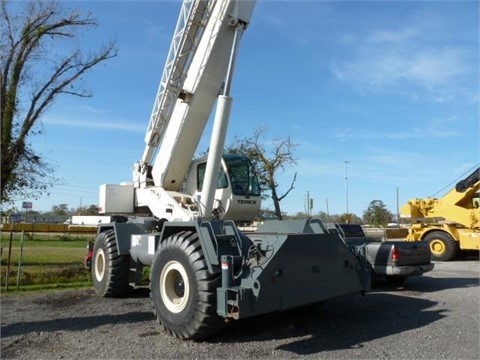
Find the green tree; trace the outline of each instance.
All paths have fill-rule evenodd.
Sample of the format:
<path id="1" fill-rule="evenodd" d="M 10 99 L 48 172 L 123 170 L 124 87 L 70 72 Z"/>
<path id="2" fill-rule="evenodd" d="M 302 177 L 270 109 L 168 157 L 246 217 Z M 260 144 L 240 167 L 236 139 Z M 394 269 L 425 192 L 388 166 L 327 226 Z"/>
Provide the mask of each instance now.
<path id="1" fill-rule="evenodd" d="M 97 21 L 88 15 L 84 17 L 79 11 L 63 8 L 61 2 L 37 0 L 17 3 L 16 7 L 10 7 L 10 1 L 0 0 L 0 107 L 1 129 L 1 167 L 0 198 L 2 202 L 10 202 L 20 197 L 37 198 L 48 190 L 55 180 L 53 168 L 31 145 L 29 138 L 42 132 L 42 127 L 39 121 L 44 113 L 57 99 L 60 95 L 71 95 L 88 98 L 91 94 L 83 88 L 83 76 L 96 65 L 116 55 L 115 43 L 112 42 L 96 52 L 83 53 L 79 48 L 76 40 L 80 31 L 97 26 Z M 69 43 L 72 49 L 64 52 Z"/>
<path id="2" fill-rule="evenodd" d="M 331 221 L 332 217 L 330 215 L 323 211 L 321 211 L 315 216 L 321 219 L 322 221 L 327 222 Z"/>
<path id="3" fill-rule="evenodd" d="M 86 214 L 89 215 L 97 215 L 99 214 L 98 207 L 98 206 L 93 204 L 89 206 L 86 210 Z"/>
<path id="4" fill-rule="evenodd" d="M 368 209 L 364 211 L 363 215 L 363 219 L 365 223 L 378 227 L 385 226 L 390 222 L 391 222 L 393 218 L 393 214 L 387 209 L 385 204 L 380 200 L 374 200 L 370 202 Z"/>
<path id="5" fill-rule="evenodd" d="M 320 211 L 316 217 L 318 217 L 323 220 L 323 221 L 328 222 L 334 221 L 338 223 L 348 223 L 363 224 L 363 222 L 361 218 L 356 215 L 351 213 L 347 214 L 346 213 L 340 214 L 328 214 L 324 211 Z"/>
<path id="6" fill-rule="evenodd" d="M 361 224 L 363 223 L 363 222 L 362 218 L 361 218 L 356 215 L 352 213 L 344 213 L 340 215 L 337 215 L 337 221 L 340 223 Z"/>
<path id="7" fill-rule="evenodd" d="M 267 143 L 271 144 L 268 150 L 262 137 L 266 131 L 263 129 L 257 129 L 252 137 L 243 138 L 243 139 L 236 138 L 232 144 L 226 147 L 225 151 L 232 154 L 243 155 L 250 159 L 255 169 L 260 182 L 262 192 L 262 196 L 271 198 L 273 202 L 275 215 L 279 220 L 283 219 L 280 203 L 293 189 L 297 174 L 295 173 L 288 189 L 282 194 L 279 193 L 279 185 L 277 181 L 279 174 L 284 172 L 286 166 L 296 164 L 296 160 L 294 157 L 293 152 L 298 145 L 293 142 L 290 137 L 282 139 L 276 139 Z"/>
<path id="8" fill-rule="evenodd" d="M 69 213 L 68 206 L 67 204 L 59 204 L 57 205 L 53 205 L 52 208 L 51 212 L 55 215 L 58 216 L 63 216 L 68 214 Z"/>
<path id="9" fill-rule="evenodd" d="M 288 214 L 286 214 L 282 217 L 285 219 L 291 220 L 302 219 L 307 219 L 307 214 L 304 212 L 300 211 L 292 215 Z"/>

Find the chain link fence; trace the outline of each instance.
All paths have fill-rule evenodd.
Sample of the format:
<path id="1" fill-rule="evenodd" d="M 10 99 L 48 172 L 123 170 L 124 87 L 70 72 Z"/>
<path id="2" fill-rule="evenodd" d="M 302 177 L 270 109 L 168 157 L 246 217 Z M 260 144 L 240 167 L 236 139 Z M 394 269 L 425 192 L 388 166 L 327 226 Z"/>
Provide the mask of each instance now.
<path id="1" fill-rule="evenodd" d="M 50 227 L 48 232 L 34 232 L 26 230 L 11 229 L 1 230 L 1 268 L 0 285 L 3 290 L 7 291 L 11 289 L 27 289 L 31 287 L 64 287 L 70 285 L 83 283 L 90 284 L 90 273 L 84 266 L 83 261 L 87 251 L 88 241 L 94 241 L 96 236 L 96 227 L 85 227 L 79 230 L 64 228 L 59 231 L 53 231 Z"/>

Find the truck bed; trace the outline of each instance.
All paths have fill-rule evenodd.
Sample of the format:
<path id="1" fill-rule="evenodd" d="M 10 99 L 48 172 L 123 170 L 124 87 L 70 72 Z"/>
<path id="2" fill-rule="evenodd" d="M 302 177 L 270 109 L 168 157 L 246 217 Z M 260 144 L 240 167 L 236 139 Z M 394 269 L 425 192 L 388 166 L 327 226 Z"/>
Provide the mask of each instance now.
<path id="1" fill-rule="evenodd" d="M 434 265 L 431 261 L 431 255 L 428 242 L 422 241 L 415 242 L 393 241 L 382 241 L 376 238 L 365 237 L 362 229 L 360 225 L 348 224 L 346 226 L 338 225 L 342 228 L 346 228 L 344 240 L 348 246 L 356 246 L 365 245 L 367 261 L 372 269 L 375 279 L 383 278 L 395 283 L 402 283 L 408 276 L 417 275 L 421 275 L 433 269 Z"/>

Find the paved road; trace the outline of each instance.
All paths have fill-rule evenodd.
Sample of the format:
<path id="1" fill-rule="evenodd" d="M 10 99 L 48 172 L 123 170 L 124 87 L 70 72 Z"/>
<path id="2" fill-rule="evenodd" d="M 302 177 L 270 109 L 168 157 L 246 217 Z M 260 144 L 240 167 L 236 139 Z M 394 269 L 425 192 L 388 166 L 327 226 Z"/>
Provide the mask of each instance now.
<path id="1" fill-rule="evenodd" d="M 2 297 L 1 358 L 38 359 L 42 358 L 87 359 L 130 359 L 134 358 L 179 359 L 283 359 L 287 358 L 336 359 L 478 359 L 480 352 L 480 289 L 479 285 L 480 263 L 478 258 L 437 264 L 435 269 L 424 276 L 409 278 L 402 289 L 380 287 L 365 296 L 353 295 L 331 300 L 316 309 L 272 314 L 234 322 L 216 338 L 204 343 L 186 342 L 171 338 L 161 331 L 152 315 L 148 293 L 143 289 L 124 299 L 97 299 L 91 290 L 70 291 L 14 297 Z"/>

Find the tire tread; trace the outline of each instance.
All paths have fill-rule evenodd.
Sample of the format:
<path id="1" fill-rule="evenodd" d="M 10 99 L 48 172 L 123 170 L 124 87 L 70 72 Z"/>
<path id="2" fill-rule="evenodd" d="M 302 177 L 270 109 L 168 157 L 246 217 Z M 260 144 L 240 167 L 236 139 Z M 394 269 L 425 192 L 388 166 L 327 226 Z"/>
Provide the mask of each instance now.
<path id="1" fill-rule="evenodd" d="M 167 238 L 160 244 L 154 256 L 152 267 L 150 286 L 150 297 L 154 314 L 164 331 L 176 338 L 194 340 L 203 340 L 217 334 L 225 325 L 225 321 L 217 313 L 216 289 L 221 285 L 221 279 L 219 274 L 209 274 L 208 267 L 197 233 L 190 231 L 182 231 Z M 161 293 L 152 287 L 159 287 L 155 274 L 162 271 L 155 266 L 164 252 L 171 249 L 176 249 L 181 251 L 189 260 L 187 265 L 190 266 L 195 276 L 197 293 L 195 295 L 195 308 L 194 313 L 190 320 L 182 327 L 172 326 L 162 318 L 162 314 L 156 309 L 156 301 L 161 301 L 161 299 L 155 299 L 153 293 Z"/>

